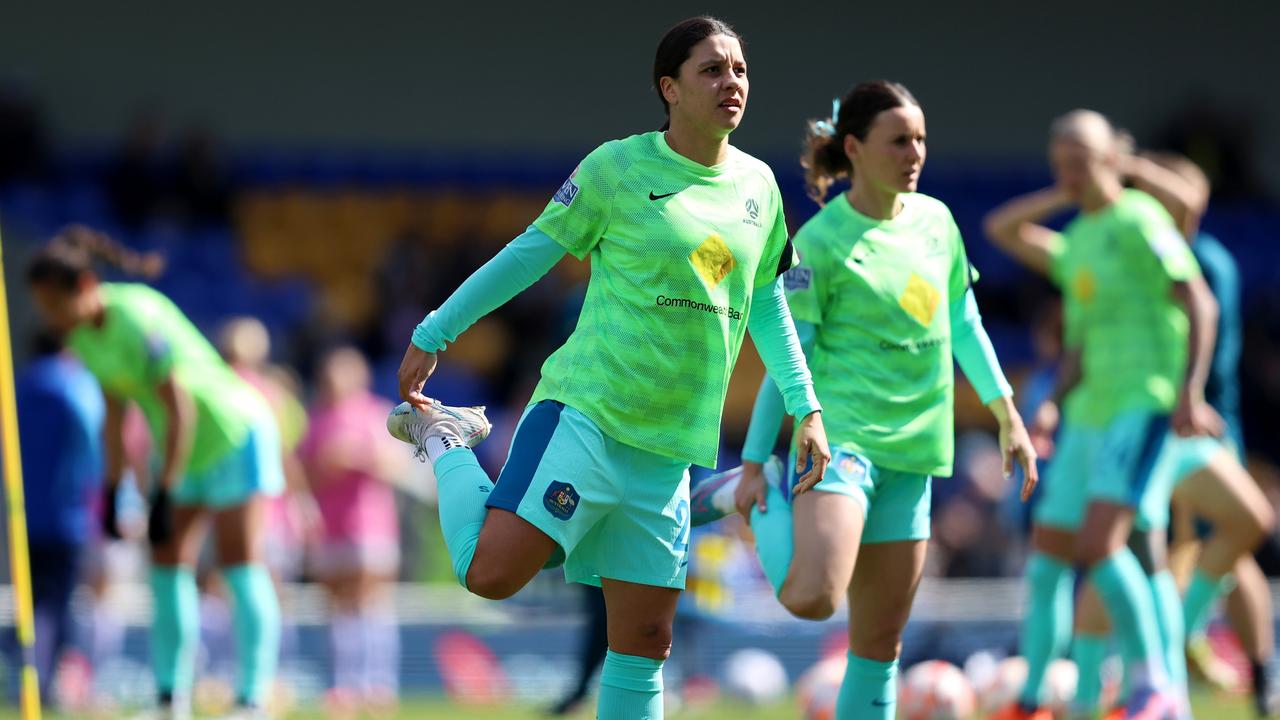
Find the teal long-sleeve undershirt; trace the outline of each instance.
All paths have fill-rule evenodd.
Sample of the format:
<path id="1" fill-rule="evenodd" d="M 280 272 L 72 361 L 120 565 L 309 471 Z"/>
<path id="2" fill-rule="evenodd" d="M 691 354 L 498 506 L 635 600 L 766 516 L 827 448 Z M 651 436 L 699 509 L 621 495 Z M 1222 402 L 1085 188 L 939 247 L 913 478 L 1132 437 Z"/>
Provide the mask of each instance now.
<path id="1" fill-rule="evenodd" d="M 812 377 L 807 365 L 806 356 L 786 301 L 782 278 L 778 277 L 771 285 L 758 287 L 753 296 L 748 317 L 748 329 L 766 369 L 767 377 L 779 379 L 774 385 L 775 400 L 788 413 L 801 418 L 821 409 L 813 388 Z"/>
<path id="2" fill-rule="evenodd" d="M 998 397 L 1012 396 L 1012 390 L 1000 367 L 993 347 L 982 323 L 975 297 L 970 288 L 963 298 L 953 303 L 950 308 L 953 355 L 985 405 Z M 764 463 L 772 454 L 783 418 L 787 413 L 775 380 L 767 374 L 763 380 L 757 396 L 742 454 L 744 461 Z M 795 328 L 806 358 L 811 359 L 816 342 L 818 327 L 812 323 L 796 322 Z"/>
<path id="3" fill-rule="evenodd" d="M 565 249 L 541 231 L 531 225 L 525 232 L 513 240 L 493 258 L 475 272 L 436 310 L 429 313 L 414 330 L 412 343 L 428 353 L 441 351 L 478 320 L 504 304 L 548 273 L 566 253 Z M 770 374 L 780 380 L 776 387 L 782 387 L 778 402 L 794 415 L 803 417 L 820 408 L 813 390 L 812 382 L 785 299 L 781 277 L 769 285 L 756 288 L 748 315 L 748 329 Z"/>
<path id="4" fill-rule="evenodd" d="M 475 272 L 436 310 L 429 313 L 413 332 L 412 343 L 426 352 L 439 352 L 480 319 L 500 307 L 548 273 L 566 253 L 565 249 L 550 237 L 533 226 L 529 226 L 526 231 L 514 239 L 489 261 Z"/>

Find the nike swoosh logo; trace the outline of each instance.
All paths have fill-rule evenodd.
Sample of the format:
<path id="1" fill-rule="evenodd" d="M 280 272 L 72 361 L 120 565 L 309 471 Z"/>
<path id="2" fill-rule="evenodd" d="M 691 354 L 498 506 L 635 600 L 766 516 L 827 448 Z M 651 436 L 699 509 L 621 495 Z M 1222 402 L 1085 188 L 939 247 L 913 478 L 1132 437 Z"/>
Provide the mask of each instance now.
<path id="1" fill-rule="evenodd" d="M 650 190 L 649 197 L 650 201 L 655 201 L 661 199 L 677 194 L 679 191 L 664 194 L 660 195 L 656 195 Z"/>
<path id="2" fill-rule="evenodd" d="M 895 701 L 891 700 L 876 699 L 872 701 L 872 705 L 878 707 L 885 707 L 893 705 Z"/>

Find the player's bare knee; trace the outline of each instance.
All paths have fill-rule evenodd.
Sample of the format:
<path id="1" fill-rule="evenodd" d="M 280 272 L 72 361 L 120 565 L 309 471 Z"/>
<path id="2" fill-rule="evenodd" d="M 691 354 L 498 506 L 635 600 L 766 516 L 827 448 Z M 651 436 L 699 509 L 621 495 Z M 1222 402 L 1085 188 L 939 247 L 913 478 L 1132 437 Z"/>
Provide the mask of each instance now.
<path id="1" fill-rule="evenodd" d="M 899 657 L 901 650 L 901 632 L 890 629 L 882 629 L 851 639 L 850 648 L 856 656 L 879 662 L 891 662 Z"/>
<path id="2" fill-rule="evenodd" d="M 1251 551 L 1259 545 L 1269 533 L 1274 525 L 1274 515 L 1268 508 L 1265 513 L 1259 512 L 1251 513 L 1240 521 L 1226 524 L 1222 530 L 1228 532 L 1235 542 L 1234 544 L 1243 551 Z"/>
<path id="3" fill-rule="evenodd" d="M 835 612 L 838 602 L 829 593 L 798 590 L 785 586 L 779 596 L 779 600 L 790 613 L 799 618 L 813 620 L 824 620 L 831 617 Z"/>
<path id="4" fill-rule="evenodd" d="M 466 584 L 468 590 L 475 595 L 491 600 L 501 600 L 509 598 L 521 589 L 524 584 L 504 572 L 497 572 L 484 566 L 473 563 L 467 573 Z"/>
<path id="5" fill-rule="evenodd" d="M 624 636 L 610 642 L 610 646 L 615 652 L 665 661 L 669 657 L 672 645 L 673 632 L 670 623 L 658 621 L 645 621 L 636 623 L 626 631 Z"/>

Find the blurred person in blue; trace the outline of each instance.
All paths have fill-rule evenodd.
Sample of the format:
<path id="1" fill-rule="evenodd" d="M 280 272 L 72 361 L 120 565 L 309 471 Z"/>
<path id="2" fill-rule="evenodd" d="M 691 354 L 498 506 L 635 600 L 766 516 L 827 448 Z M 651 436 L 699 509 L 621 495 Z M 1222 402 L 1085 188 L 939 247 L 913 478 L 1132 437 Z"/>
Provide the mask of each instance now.
<path id="1" fill-rule="evenodd" d="M 75 358 L 64 352 L 60 341 L 53 333 L 43 332 L 36 338 L 34 359 L 18 377 L 16 387 L 35 624 L 35 658 L 42 700 L 49 701 L 59 657 L 68 645 L 72 635 L 71 596 L 78 582 L 86 548 L 92 539 L 94 523 L 93 507 L 103 476 L 100 447 L 105 411 L 103 396 L 95 379 Z"/>

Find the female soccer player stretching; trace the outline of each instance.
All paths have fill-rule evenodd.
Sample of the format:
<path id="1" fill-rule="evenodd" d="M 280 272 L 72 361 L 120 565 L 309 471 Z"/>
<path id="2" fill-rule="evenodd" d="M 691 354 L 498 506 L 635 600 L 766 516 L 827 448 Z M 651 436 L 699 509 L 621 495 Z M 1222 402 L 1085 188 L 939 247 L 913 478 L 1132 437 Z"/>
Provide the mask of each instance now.
<path id="1" fill-rule="evenodd" d="M 894 718 L 895 678 L 901 637 L 922 571 L 930 528 L 931 476 L 952 474 L 954 356 L 998 421 L 1006 474 L 1017 460 L 1026 472 L 1022 495 L 1027 498 L 1036 483 L 1035 455 L 981 321 L 971 288 L 974 275 L 953 218 L 944 203 L 915 191 L 925 157 L 925 117 L 915 98 L 901 84 L 878 81 L 859 84 L 841 101 L 833 119 L 811 122 L 804 163 L 810 196 L 821 204 L 835 180 L 851 176 L 851 187 L 823 207 L 794 237 L 801 263 L 785 275 L 787 294 L 829 423 L 834 455 L 828 477 L 780 478 L 780 468 L 770 458 L 784 412 L 774 377 L 764 379 L 751 422 L 739 481 L 733 471 L 699 484 L 695 503 L 702 521 L 737 509 L 749 517 L 764 570 L 784 606 L 795 615 L 815 620 L 831 616 L 847 592 L 849 603 L 850 659 L 836 709 L 839 720 Z"/>
<path id="2" fill-rule="evenodd" d="M 1022 701 L 1024 715 L 1034 708 L 1043 659 L 1063 644 L 1071 619 L 1073 561 L 1086 568 L 1119 637 L 1131 681 L 1126 717 L 1162 717 L 1187 713 L 1182 652 L 1183 613 L 1175 584 L 1164 568 L 1162 533 L 1150 534 L 1139 547 L 1147 557 L 1147 570 L 1126 544 L 1137 518 L 1154 517 L 1151 527 L 1163 527 L 1172 486 L 1160 478 L 1158 461 L 1170 429 L 1183 436 L 1219 433 L 1223 422 L 1204 400 L 1203 389 L 1212 351 L 1216 305 L 1191 253 L 1169 214 L 1150 195 L 1121 186 L 1127 151 L 1123 139 L 1101 114 L 1076 110 L 1056 120 L 1051 129 L 1050 158 L 1057 185 L 1008 202 L 989 215 L 986 228 L 995 243 L 1062 286 L 1075 330 L 1068 339 L 1068 370 L 1060 380 L 1057 398 L 1073 392 L 1069 411 L 1071 447 L 1064 435 L 1036 521 L 1034 555 L 1027 569 L 1031 595 L 1023 643 L 1033 671 Z M 1045 218 L 1073 206 L 1081 212 L 1060 235 L 1040 225 Z M 1051 432 L 1059 414 L 1051 401 L 1037 413 L 1037 424 Z M 1090 665 L 1104 650 L 1091 638 L 1079 646 Z M 1215 553 L 1227 554 L 1225 541 Z"/>
<path id="3" fill-rule="evenodd" d="M 170 300 L 143 284 L 101 282 L 93 268 L 94 260 L 106 260 L 128 271 L 141 271 L 139 259 L 88 227 L 72 227 L 53 239 L 32 261 L 27 276 L 38 309 L 47 323 L 66 335 L 67 345 L 99 380 L 107 399 L 105 441 L 107 465 L 106 531 L 117 536 L 113 501 L 123 468 L 122 420 L 127 403 L 137 403 L 147 420 L 160 461 L 157 484 L 152 490 L 147 534 L 152 547 L 151 585 L 154 604 L 152 658 L 162 717 L 188 717 L 199 631 L 197 590 L 194 569 L 210 517 L 213 521 L 216 548 L 223 575 L 233 597 L 239 668 L 238 715 L 251 718 L 260 714 L 274 676 L 279 644 L 279 608 L 260 542 L 266 496 L 278 493 L 284 484 L 276 422 L 259 394 L 233 373 L 209 343 Z"/>
<path id="4" fill-rule="evenodd" d="M 728 137 L 741 121 L 748 96 L 747 68 L 739 36 L 720 20 L 702 17 L 681 22 L 668 31 L 658 46 L 652 80 L 670 120 L 665 130 L 605 143 L 586 157 L 527 231 L 480 269 L 416 329 L 399 373 L 401 395 L 407 400 L 388 420 L 389 429 L 431 459 L 438 479 L 441 525 L 457 577 L 471 593 L 494 599 L 513 595 L 547 563 L 563 559 L 567 580 L 602 585 L 607 604 L 609 649 L 602 672 L 598 717 L 612 719 L 662 718 L 662 665 L 669 652 L 677 596 L 685 581 L 689 532 L 688 469 L 692 463 L 714 467 L 726 386 L 747 328 L 784 392 L 788 411 L 803 419 L 798 432 L 799 456 L 814 463 L 805 481 L 820 480 L 830 457 L 813 387 L 787 309 L 779 277 L 792 258 L 778 189 L 769 167 L 729 145 Z M 569 340 L 548 359 L 496 485 L 487 477 L 469 448 L 489 432 L 480 409 L 445 407 L 420 394 L 441 350 L 463 330 L 545 274 L 567 253 L 591 260 L 591 278 L 580 319 Z"/>

